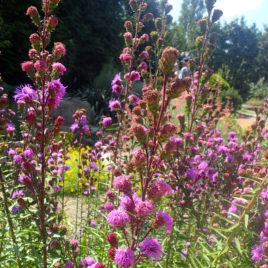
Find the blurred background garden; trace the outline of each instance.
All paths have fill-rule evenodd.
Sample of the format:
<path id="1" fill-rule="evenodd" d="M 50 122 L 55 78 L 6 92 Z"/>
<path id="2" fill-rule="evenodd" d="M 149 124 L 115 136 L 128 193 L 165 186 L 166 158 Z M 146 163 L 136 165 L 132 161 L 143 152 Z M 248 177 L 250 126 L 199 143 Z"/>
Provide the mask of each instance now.
<path id="1" fill-rule="evenodd" d="M 94 125 L 103 113 L 108 114 L 108 102 L 112 94 L 110 82 L 114 75 L 120 68 L 120 59 L 114 55 L 118 55 L 124 43 L 123 34 L 123 21 L 132 14 L 127 0 L 104 0 L 94 1 L 80 0 L 76 1 L 68 0 L 63 0 L 56 14 L 61 21 L 53 36 L 53 40 L 61 40 L 66 46 L 68 52 L 63 63 L 69 68 L 63 79 L 63 83 L 68 86 L 66 99 L 72 100 L 71 104 L 67 101 L 63 109 L 72 106 L 73 102 L 87 101 L 91 108 L 85 104 L 91 114 L 90 121 Z M 222 89 L 222 100 L 228 96 L 232 98 L 239 126 L 246 127 L 252 122 L 253 110 L 255 106 L 261 105 L 267 95 L 268 67 L 268 20 L 265 14 L 267 7 L 267 2 L 261 0 L 257 1 L 223 0 L 216 4 L 223 10 L 224 15 L 217 27 L 218 40 L 216 49 L 208 65 L 216 72 L 212 79 L 221 83 Z M 21 70 L 20 63 L 26 60 L 29 43 L 26 37 L 33 31 L 33 25 L 29 24 L 24 12 L 30 4 L 40 7 L 40 0 L 13 1 L 0 0 L 0 50 L 2 54 L 0 58 L 0 67 L 3 79 L 11 97 L 18 84 L 29 82 Z M 205 7 L 202 0 L 177 0 L 171 2 L 173 9 L 169 16 L 172 23 L 169 27 L 169 43 L 181 52 L 180 61 L 186 54 L 190 57 L 195 54 L 195 38 L 199 32 L 197 22 L 204 15 Z M 148 11 L 158 16 L 160 11 L 158 0 L 149 0 Z M 154 27 L 154 22 L 150 22 L 146 26 L 145 32 L 150 32 Z M 73 114 L 75 107 L 69 114 Z M 81 106 L 80 102 L 75 106 Z"/>

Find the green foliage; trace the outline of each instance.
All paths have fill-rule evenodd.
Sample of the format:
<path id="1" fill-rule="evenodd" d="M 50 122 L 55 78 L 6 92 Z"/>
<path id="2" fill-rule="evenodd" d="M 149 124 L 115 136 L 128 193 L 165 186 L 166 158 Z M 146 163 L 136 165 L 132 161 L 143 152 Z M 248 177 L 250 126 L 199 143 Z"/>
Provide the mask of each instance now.
<path id="1" fill-rule="evenodd" d="M 229 72 L 228 81 L 231 87 L 237 89 L 240 95 L 244 98 L 246 97 L 249 91 L 249 82 L 256 82 L 259 78 L 257 67 L 257 58 L 259 50 L 258 45 L 258 39 L 260 34 L 255 25 L 248 26 L 243 18 L 240 20 L 235 20 L 227 24 L 227 23 L 218 29 L 217 33 L 219 37 L 216 50 L 211 59 L 211 66 L 216 71 L 224 66 L 228 66 Z"/>
<path id="2" fill-rule="evenodd" d="M 259 74 L 259 77 L 265 77 L 267 81 L 268 77 L 268 52 L 267 54 L 268 48 L 268 27 L 266 26 L 262 34 L 259 38 L 259 53 L 257 58 L 258 64 L 256 67 Z"/>
<path id="3" fill-rule="evenodd" d="M 68 66 L 68 72 L 64 82 L 69 85 L 69 91 L 84 87 L 91 87 L 95 78 L 112 56 L 119 54 L 119 50 L 122 45 L 122 39 L 117 37 L 122 32 L 123 28 L 122 7 L 119 0 L 114 0 L 86 1 L 82 0 L 76 1 L 68 0 L 64 0 L 59 7 L 57 14 L 61 22 L 55 34 L 54 41 L 60 40 L 66 45 L 67 51 L 67 56 L 65 60 L 65 65 Z"/>
<path id="4" fill-rule="evenodd" d="M 231 100 L 233 107 L 235 111 L 239 109 L 241 106 L 243 102 L 242 98 L 239 94 L 238 91 L 231 87 L 230 86 L 229 84 L 221 75 L 217 74 L 213 74 L 210 79 L 209 82 L 211 87 L 214 88 L 219 88 L 220 90 L 220 98 L 223 104 L 226 104 L 228 100 Z"/>
<path id="5" fill-rule="evenodd" d="M 267 98 L 268 94 L 268 83 L 265 82 L 265 78 L 263 76 L 256 84 L 252 83 L 250 83 L 250 97 L 252 97 L 258 99 L 263 99 Z"/>
<path id="6" fill-rule="evenodd" d="M 222 91 L 228 91 L 226 90 L 230 89 L 230 87 L 229 83 L 224 79 L 223 78 L 223 77 L 218 74 L 213 74 L 210 78 L 209 82 L 211 87 L 218 88 Z"/>
<path id="7" fill-rule="evenodd" d="M 221 97 L 221 101 L 224 103 L 226 103 L 228 99 L 230 99 L 232 103 L 234 111 L 237 111 L 241 106 L 243 102 L 243 100 L 238 91 L 232 87 L 229 88 L 229 89 L 223 92 L 222 93 L 220 97 Z"/>
<path id="8" fill-rule="evenodd" d="M 204 1 L 202 0 L 184 0 L 182 3 L 181 9 L 181 13 L 179 19 L 178 32 L 182 34 L 183 32 L 185 40 L 187 41 L 187 45 L 188 49 L 191 49 L 195 47 L 195 41 L 197 34 L 198 36 L 199 29 L 197 23 L 199 19 L 201 19 L 204 13 Z"/>
<path id="9" fill-rule="evenodd" d="M 28 50 L 29 46 L 28 36 L 33 32 L 34 28 L 25 14 L 28 7 L 32 5 L 40 6 L 40 0 L 29 0 L 21 1 L 11 0 L 7 1 L 1 0 L 0 3 L 0 49 L 1 53 L 0 60 L 1 72 L 5 82 L 12 85 L 16 85 L 20 83 L 23 83 L 28 81 L 25 76 L 22 72 L 20 68 L 20 64 L 27 59 Z"/>

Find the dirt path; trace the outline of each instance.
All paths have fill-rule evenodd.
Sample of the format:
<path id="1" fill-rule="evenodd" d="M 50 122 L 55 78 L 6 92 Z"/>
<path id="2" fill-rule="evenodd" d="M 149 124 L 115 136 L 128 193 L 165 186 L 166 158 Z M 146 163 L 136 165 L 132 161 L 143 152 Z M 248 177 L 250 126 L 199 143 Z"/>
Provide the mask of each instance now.
<path id="1" fill-rule="evenodd" d="M 70 224 L 75 225 L 76 221 L 76 217 L 77 201 L 76 197 L 71 197 L 67 196 L 69 197 L 65 197 L 65 202 L 64 209 L 67 219 Z M 82 214 L 83 224 L 87 219 L 87 203 L 86 205 L 84 201 L 83 203 L 82 208 Z M 79 226 L 81 222 L 81 198 L 79 198 L 78 201 L 78 218 L 77 220 Z"/>

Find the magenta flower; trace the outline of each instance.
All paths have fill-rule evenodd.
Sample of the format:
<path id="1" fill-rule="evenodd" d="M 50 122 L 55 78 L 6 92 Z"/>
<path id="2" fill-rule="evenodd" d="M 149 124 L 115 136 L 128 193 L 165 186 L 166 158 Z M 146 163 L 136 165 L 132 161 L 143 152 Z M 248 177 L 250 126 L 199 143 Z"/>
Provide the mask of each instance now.
<path id="1" fill-rule="evenodd" d="M 16 153 L 17 152 L 13 149 L 9 149 L 8 154 L 10 156 L 14 156 Z"/>
<path id="2" fill-rule="evenodd" d="M 96 227 L 97 224 L 95 220 L 91 220 L 90 226 L 91 225 L 92 227 Z"/>
<path id="3" fill-rule="evenodd" d="M 86 125 L 87 121 L 87 119 L 86 115 L 82 115 L 80 119 L 80 123 L 83 125 Z"/>
<path id="4" fill-rule="evenodd" d="M 136 202 L 135 207 L 135 211 L 138 217 L 146 217 L 150 215 L 153 211 L 154 207 L 153 208 L 153 203 L 152 201 L 144 200 L 146 201 L 138 200 L 140 201 Z"/>
<path id="5" fill-rule="evenodd" d="M 129 63 L 130 62 L 132 58 L 130 54 L 126 53 L 122 53 L 119 58 L 122 62 Z"/>
<path id="6" fill-rule="evenodd" d="M 124 227 L 128 221 L 129 219 L 127 212 L 122 209 L 114 209 L 108 214 L 107 218 L 107 222 L 114 227 Z"/>
<path id="7" fill-rule="evenodd" d="M 34 69 L 35 67 L 36 71 L 41 72 L 45 70 L 46 70 L 47 66 L 46 62 L 39 60 L 37 60 L 34 65 Z"/>
<path id="8" fill-rule="evenodd" d="M 133 266 L 135 262 L 135 255 L 133 251 L 129 248 L 120 248 L 118 249 L 117 249 L 114 260 L 116 264 L 120 268 L 128 268 Z"/>
<path id="9" fill-rule="evenodd" d="M 130 74 L 130 79 L 132 82 L 137 81 L 141 80 L 140 79 L 140 75 L 139 72 L 136 71 L 132 71 Z"/>
<path id="10" fill-rule="evenodd" d="M 150 197 L 155 198 L 160 198 L 164 195 L 170 195 L 168 194 L 172 193 L 172 189 L 170 185 L 166 183 L 164 179 L 160 179 L 152 183 L 149 193 Z"/>
<path id="11" fill-rule="evenodd" d="M 113 79 L 111 84 L 112 86 L 112 92 L 118 94 L 122 93 L 124 89 L 124 85 L 123 87 L 122 81 L 120 77 L 120 73 L 119 73 L 115 75 L 114 79 Z"/>
<path id="12" fill-rule="evenodd" d="M 110 202 L 106 202 L 104 205 L 104 209 L 107 211 L 112 211 L 114 209 L 114 205 Z"/>
<path id="13" fill-rule="evenodd" d="M 83 133 L 87 134 L 89 131 L 89 126 L 87 125 L 83 125 L 82 128 Z"/>
<path id="14" fill-rule="evenodd" d="M 103 118 L 102 122 L 102 126 L 105 128 L 110 125 L 112 124 L 112 118 L 110 117 L 106 117 L 104 118 Z"/>
<path id="15" fill-rule="evenodd" d="M 62 75 L 66 72 L 66 67 L 62 64 L 58 62 L 52 64 L 52 69 L 54 72 L 59 74 Z"/>
<path id="16" fill-rule="evenodd" d="M 113 184 L 114 188 L 124 193 L 129 193 L 129 192 L 131 189 L 131 185 L 130 178 L 132 178 L 128 175 L 121 175 L 123 176 L 119 176 L 114 179 Z"/>
<path id="17" fill-rule="evenodd" d="M 11 211 L 13 215 L 14 214 L 18 214 L 20 210 L 20 207 L 16 205 L 14 206 L 13 206 Z"/>
<path id="18" fill-rule="evenodd" d="M 21 163 L 23 159 L 22 156 L 18 155 L 14 155 L 13 160 L 14 158 L 15 163 L 21 164 L 19 163 Z"/>
<path id="19" fill-rule="evenodd" d="M 141 52 L 139 56 L 140 59 L 143 60 L 148 60 L 150 58 L 149 53 L 145 50 Z"/>
<path id="20" fill-rule="evenodd" d="M 6 129 L 7 133 L 13 133 L 15 131 L 15 127 L 14 124 L 10 123 L 6 123 Z"/>
<path id="21" fill-rule="evenodd" d="M 144 73 L 148 71 L 148 64 L 145 62 L 141 62 L 139 66 L 138 65 L 137 70 L 141 72 L 142 73 Z"/>
<path id="22" fill-rule="evenodd" d="M 31 102 L 37 99 L 37 95 L 35 91 L 32 87 L 31 85 L 23 85 L 17 88 L 16 88 L 15 92 L 14 99 L 16 102 L 20 101 Z"/>
<path id="23" fill-rule="evenodd" d="M 12 194 L 12 198 L 14 199 L 18 197 L 20 198 L 24 196 L 24 194 L 23 190 L 15 190 Z"/>
<path id="24" fill-rule="evenodd" d="M 264 261 L 264 254 L 263 250 L 262 245 L 256 245 L 256 247 L 255 245 L 251 251 L 252 260 L 258 263 L 260 263 Z"/>
<path id="25" fill-rule="evenodd" d="M 140 253 L 143 255 L 144 255 L 148 256 L 150 260 L 153 259 L 157 260 L 158 261 L 160 260 L 162 253 L 162 248 L 160 244 L 155 238 L 151 238 L 151 239 L 146 238 L 144 241 L 139 244 L 140 249 Z"/>
<path id="26" fill-rule="evenodd" d="M 76 120 L 75 123 L 72 124 L 70 128 L 72 132 L 75 132 L 78 128 L 79 130 L 79 126 Z"/>
<path id="27" fill-rule="evenodd" d="M 109 107 L 111 112 L 117 109 L 121 108 L 121 104 L 119 100 L 113 99 L 109 101 Z"/>
<path id="28" fill-rule="evenodd" d="M 166 230 L 167 234 L 170 234 L 172 229 L 173 223 L 173 218 L 171 218 L 169 214 L 164 212 L 160 210 L 161 211 L 158 211 L 156 215 L 156 219 L 155 221 L 158 225 L 158 222 L 161 226 L 162 224 L 165 225 Z"/>
<path id="29" fill-rule="evenodd" d="M 73 262 L 69 261 L 66 263 L 65 264 L 64 268 L 73 268 L 74 266 Z"/>
<path id="30" fill-rule="evenodd" d="M 268 202 L 268 186 L 267 188 L 263 190 L 261 194 L 261 199 L 262 197 L 263 201 Z"/>
<path id="31" fill-rule="evenodd" d="M 92 257 L 88 256 L 89 257 L 85 257 L 84 261 L 83 259 L 83 264 L 87 267 L 89 267 L 94 264 L 95 264 L 95 261 Z"/>
<path id="32" fill-rule="evenodd" d="M 138 104 L 140 99 L 138 98 L 140 97 L 135 96 L 137 95 L 132 94 L 128 97 L 128 101 L 133 104 L 136 105 Z"/>
<path id="33" fill-rule="evenodd" d="M 53 80 L 50 82 L 49 83 L 47 87 L 47 90 L 49 94 L 48 102 L 49 104 L 50 105 L 56 108 L 60 105 L 59 104 L 66 92 L 66 89 L 62 84 L 58 78 L 57 80 Z"/>
<path id="34" fill-rule="evenodd" d="M 34 155 L 34 153 L 32 149 L 30 148 L 29 148 L 25 150 L 23 154 L 25 158 L 32 159 Z"/>
<path id="35" fill-rule="evenodd" d="M 135 206 L 135 205 L 132 199 L 127 195 L 123 195 L 121 198 L 120 203 L 120 207 L 121 207 L 126 210 L 129 211 L 133 211 L 133 210 Z"/>

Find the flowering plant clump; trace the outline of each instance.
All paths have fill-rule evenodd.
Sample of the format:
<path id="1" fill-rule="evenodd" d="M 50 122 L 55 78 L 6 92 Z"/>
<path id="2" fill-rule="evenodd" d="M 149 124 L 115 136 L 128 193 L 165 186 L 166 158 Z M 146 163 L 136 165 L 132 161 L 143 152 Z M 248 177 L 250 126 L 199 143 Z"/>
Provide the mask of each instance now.
<path id="1" fill-rule="evenodd" d="M 35 6 L 29 7 L 26 13 L 38 30 L 29 37 L 31 47 L 28 54 L 29 59 L 21 64 L 21 68 L 32 82 L 16 87 L 13 98 L 16 104 L 19 123 L 16 127 L 12 120 L 15 114 L 9 107 L 8 97 L 0 87 L 0 131 L 1 145 L 0 180 L 1 220 L 0 257 L 5 267 L 92 267 L 96 268 L 113 267 L 125 268 L 136 267 L 238 267 L 268 267 L 268 227 L 267 214 L 268 190 L 267 186 L 268 132 L 266 124 L 268 114 L 267 105 L 256 110 L 256 122 L 241 135 L 231 131 L 226 139 L 217 127 L 220 118 L 230 113 L 232 105 L 228 100 L 224 106 L 220 101 L 220 89 L 212 86 L 209 81 L 213 71 L 206 65 L 215 48 L 215 25 L 222 15 L 222 11 L 215 9 L 216 0 L 205 0 L 207 15 L 198 22 L 200 35 L 196 39 L 196 49 L 190 62 L 191 76 L 179 79 L 176 74 L 176 66 L 180 53 L 178 49 L 168 44 L 171 5 L 165 0 L 160 1 L 161 17 L 155 19 L 153 14 L 147 11 L 148 5 L 146 0 L 130 0 L 129 4 L 135 18 L 126 21 L 124 37 L 125 45 L 119 57 L 123 68 L 111 82 L 112 98 L 109 103 L 110 115 L 101 117 L 96 135 L 97 139 L 88 147 L 87 142 L 93 128 L 89 127 L 86 109 L 78 109 L 74 114 L 69 134 L 60 130 L 65 120 L 61 115 L 53 119 L 53 111 L 58 107 L 67 90 L 60 79 L 68 69 L 59 61 L 66 53 L 66 47 L 60 42 L 50 43 L 52 33 L 59 23 L 54 13 L 60 0 L 42 0 L 42 15 Z M 185 111 L 177 114 L 176 100 L 180 97 L 185 103 Z M 66 196 L 66 188 L 69 183 L 71 173 L 74 197 Z M 149 33 L 144 32 L 145 24 L 154 22 L 155 28 Z M 139 95 L 136 89 L 140 84 L 142 89 Z"/>

